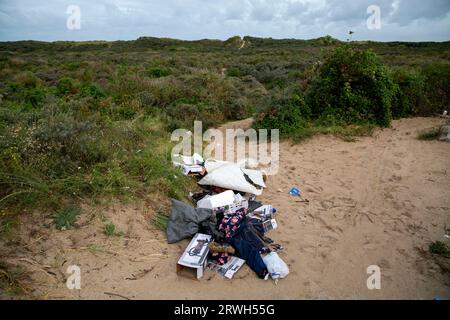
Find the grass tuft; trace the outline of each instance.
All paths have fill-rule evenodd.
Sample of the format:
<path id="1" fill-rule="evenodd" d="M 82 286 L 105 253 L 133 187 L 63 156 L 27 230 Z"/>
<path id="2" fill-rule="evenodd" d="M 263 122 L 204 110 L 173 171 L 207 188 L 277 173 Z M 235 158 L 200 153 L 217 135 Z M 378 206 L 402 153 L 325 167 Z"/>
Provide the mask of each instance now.
<path id="1" fill-rule="evenodd" d="M 447 245 L 444 243 L 440 241 L 435 241 L 429 245 L 429 251 L 434 254 L 436 254 L 442 256 L 446 258 L 450 258 L 450 251 Z"/>
<path id="2" fill-rule="evenodd" d="M 104 225 L 104 233 L 108 236 L 122 236 L 125 234 L 121 231 L 116 231 L 116 225 L 111 222 Z"/>
<path id="3" fill-rule="evenodd" d="M 417 138 L 420 140 L 429 141 L 438 139 L 440 134 L 440 129 L 438 128 L 433 128 L 419 134 Z"/>

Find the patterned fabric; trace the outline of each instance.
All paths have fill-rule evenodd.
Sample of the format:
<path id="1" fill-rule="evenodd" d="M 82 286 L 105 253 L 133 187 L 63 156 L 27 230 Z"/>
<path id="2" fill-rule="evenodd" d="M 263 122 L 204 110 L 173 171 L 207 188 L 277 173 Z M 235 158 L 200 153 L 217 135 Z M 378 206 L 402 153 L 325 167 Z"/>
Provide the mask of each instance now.
<path id="1" fill-rule="evenodd" d="M 232 238 L 240 227 L 241 224 L 247 213 L 246 209 L 243 208 L 238 210 L 232 214 L 226 215 L 223 217 L 222 221 L 219 226 L 219 231 L 223 231 L 225 235 L 225 238 Z"/>
<path id="2" fill-rule="evenodd" d="M 215 264 L 220 265 L 222 265 L 230 261 L 231 257 L 228 253 L 214 253 L 210 252 L 210 256 L 209 257 L 211 261 Z"/>

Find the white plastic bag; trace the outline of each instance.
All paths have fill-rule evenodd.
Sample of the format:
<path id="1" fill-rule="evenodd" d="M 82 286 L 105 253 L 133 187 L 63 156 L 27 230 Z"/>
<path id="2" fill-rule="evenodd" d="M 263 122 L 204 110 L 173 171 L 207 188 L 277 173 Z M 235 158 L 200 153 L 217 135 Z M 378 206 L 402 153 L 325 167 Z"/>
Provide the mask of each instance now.
<path id="1" fill-rule="evenodd" d="M 209 161 L 205 165 L 208 174 L 199 181 L 198 184 L 203 185 L 215 186 L 227 189 L 234 190 L 257 195 L 261 195 L 264 187 L 266 187 L 263 180 L 262 174 L 259 170 L 243 169 L 234 163 L 218 162 L 213 162 Z M 245 175 L 254 183 L 252 184 L 247 181 Z"/>
<path id="2" fill-rule="evenodd" d="M 285 278 L 289 273 L 289 269 L 285 262 L 280 258 L 276 252 L 270 252 L 270 253 L 264 256 L 262 256 L 263 261 L 265 264 L 272 279 L 277 280 L 283 278 Z"/>

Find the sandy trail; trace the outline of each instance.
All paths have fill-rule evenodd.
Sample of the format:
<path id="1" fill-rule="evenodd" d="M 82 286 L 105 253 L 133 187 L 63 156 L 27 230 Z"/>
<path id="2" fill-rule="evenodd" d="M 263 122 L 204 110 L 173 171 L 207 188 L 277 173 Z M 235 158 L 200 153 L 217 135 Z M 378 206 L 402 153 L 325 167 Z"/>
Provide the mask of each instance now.
<path id="1" fill-rule="evenodd" d="M 268 235 L 286 248 L 280 255 L 290 267 L 291 274 L 276 285 L 271 281 L 262 281 L 245 265 L 232 280 L 227 280 L 207 269 L 203 281 L 192 280 L 175 275 L 175 264 L 189 241 L 168 246 L 163 232 L 154 229 L 147 221 L 151 213 L 143 205 L 123 207 L 117 204 L 101 214 L 125 231 L 126 236 L 121 238 L 108 238 L 102 234 L 98 211 L 86 214 L 79 230 L 58 231 L 38 227 L 42 222 L 35 216 L 32 226 L 22 228 L 24 250 L 2 245 L 2 253 L 9 261 L 21 264 L 33 271 L 34 287 L 32 293 L 42 298 L 122 299 L 104 292 L 116 293 L 132 299 L 331 299 L 340 298 L 349 299 L 450 298 L 450 277 L 443 273 L 426 251 L 429 243 L 436 240 L 449 241 L 443 237 L 445 224 L 450 227 L 450 144 L 436 141 L 420 141 L 416 139 L 418 131 L 443 123 L 441 118 L 414 118 L 394 121 L 391 129 L 377 130 L 373 137 L 358 138 L 356 142 L 346 142 L 332 136 L 319 136 L 298 145 L 282 142 L 280 148 L 280 172 L 268 178 L 266 191 L 258 199 L 271 204 L 278 209 L 278 228 Z M 82 274 L 82 290 L 68 290 L 65 285 L 67 265 L 79 264 Z M 370 265 L 378 265 L 381 269 L 381 290 L 368 290 L 366 269 Z M 293 186 L 300 188 L 311 204 L 297 203 L 287 192 Z"/>

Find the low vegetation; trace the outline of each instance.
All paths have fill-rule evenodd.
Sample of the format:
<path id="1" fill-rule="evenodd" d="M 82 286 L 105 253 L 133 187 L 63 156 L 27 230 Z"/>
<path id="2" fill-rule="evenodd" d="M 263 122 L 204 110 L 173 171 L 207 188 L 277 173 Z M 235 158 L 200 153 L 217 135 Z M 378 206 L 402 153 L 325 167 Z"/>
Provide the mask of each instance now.
<path id="1" fill-rule="evenodd" d="M 450 104 L 450 43 L 384 43 L 362 42 L 343 43 L 329 37 L 312 40 L 279 40 L 245 37 L 245 47 L 241 49 L 242 39 L 236 37 L 224 42 L 215 40 L 187 41 L 143 37 L 135 41 L 97 42 L 61 42 L 49 43 L 30 41 L 0 43 L 0 234 L 17 226 L 16 214 L 37 209 L 53 213 L 55 228 L 66 229 L 75 227 L 81 201 L 99 201 L 104 198 L 137 199 L 150 200 L 156 196 L 184 198 L 193 182 L 172 168 L 170 160 L 170 132 L 176 128 L 192 128 L 194 120 L 202 120 L 204 129 L 229 121 L 255 116 L 255 128 L 280 128 L 282 136 L 300 141 L 316 134 L 333 134 L 350 141 L 356 136 L 370 134 L 376 126 L 389 126 L 392 118 L 439 113 Z M 115 225 L 107 224 L 104 231 L 109 235 L 116 234 Z"/>
<path id="2" fill-rule="evenodd" d="M 53 217 L 54 223 L 56 228 L 60 230 L 65 230 L 70 229 L 75 226 L 76 221 L 78 216 L 80 212 L 80 208 L 76 206 L 69 206 L 67 207 L 62 209 L 56 212 Z"/>
<path id="3" fill-rule="evenodd" d="M 105 235 L 110 236 L 123 236 L 124 234 L 122 231 L 118 231 L 116 228 L 115 224 L 114 224 L 110 222 L 104 225 L 104 231 Z"/>
<path id="4" fill-rule="evenodd" d="M 424 140 L 427 141 L 434 140 L 438 139 L 440 135 L 440 128 L 433 128 L 426 131 L 419 133 L 418 137 L 416 137 L 420 140 Z"/>
<path id="5" fill-rule="evenodd" d="M 447 258 L 450 258 L 450 250 L 446 244 L 440 241 L 436 241 L 436 242 L 431 243 L 429 247 L 429 251 L 434 254 Z"/>

